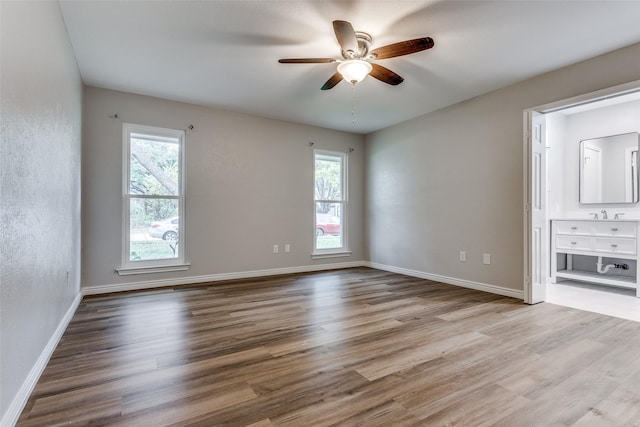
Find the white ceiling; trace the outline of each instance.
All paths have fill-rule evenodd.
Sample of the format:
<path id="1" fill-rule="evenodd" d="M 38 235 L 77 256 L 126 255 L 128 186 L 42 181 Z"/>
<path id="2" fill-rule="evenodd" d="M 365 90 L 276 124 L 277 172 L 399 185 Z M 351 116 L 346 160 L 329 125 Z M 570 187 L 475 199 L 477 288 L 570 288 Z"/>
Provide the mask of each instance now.
<path id="1" fill-rule="evenodd" d="M 377 0 L 321 0 L 101 1 L 60 0 L 60 5 L 83 80 L 88 85 L 148 95 L 295 122 L 360 133 L 368 133 L 522 80 L 640 41 L 640 0 L 543 1 Z M 348 20 L 356 30 L 367 32 L 373 36 L 372 48 L 427 35 L 436 41 L 433 49 L 406 56 L 378 61 L 406 79 L 401 85 L 393 87 L 370 77 L 353 88 L 344 81 L 329 91 L 320 91 L 320 87 L 335 71 L 335 64 L 279 64 L 277 59 L 303 57 L 339 57 L 339 48 L 333 32 L 332 20 Z M 355 125 L 352 118 L 352 101 L 355 101 Z"/>

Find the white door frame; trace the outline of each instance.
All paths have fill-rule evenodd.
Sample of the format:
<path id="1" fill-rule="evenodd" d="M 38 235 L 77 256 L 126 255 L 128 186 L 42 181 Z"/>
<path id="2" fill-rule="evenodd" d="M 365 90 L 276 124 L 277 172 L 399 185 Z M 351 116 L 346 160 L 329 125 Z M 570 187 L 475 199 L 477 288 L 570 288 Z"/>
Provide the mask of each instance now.
<path id="1" fill-rule="evenodd" d="M 573 97 L 526 109 L 523 112 L 523 190 L 524 248 L 523 278 L 524 302 L 528 304 L 539 302 L 534 300 L 531 276 L 531 266 L 536 264 L 536 260 L 532 259 L 533 255 L 529 238 L 532 232 L 532 224 L 529 187 L 532 177 L 531 163 L 532 157 L 529 141 L 533 131 L 531 118 L 537 113 L 543 114 L 561 110 L 570 107 L 640 91 L 640 80 Z M 543 235 L 541 243 L 549 247 L 548 235 Z M 546 195 L 546 187 L 539 189 Z"/>

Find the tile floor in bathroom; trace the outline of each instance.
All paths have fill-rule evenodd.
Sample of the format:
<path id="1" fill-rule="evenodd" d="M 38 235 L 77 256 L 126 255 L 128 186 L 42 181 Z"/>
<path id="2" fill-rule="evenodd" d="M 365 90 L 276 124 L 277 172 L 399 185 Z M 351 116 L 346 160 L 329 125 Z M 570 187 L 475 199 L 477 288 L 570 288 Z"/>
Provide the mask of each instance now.
<path id="1" fill-rule="evenodd" d="M 635 297 L 636 291 L 633 289 L 619 288 L 608 286 L 602 286 L 580 282 L 568 281 L 564 281 L 556 284 L 549 284 L 547 287 L 547 297 L 546 302 L 621 318 L 640 322 L 640 298 Z"/>

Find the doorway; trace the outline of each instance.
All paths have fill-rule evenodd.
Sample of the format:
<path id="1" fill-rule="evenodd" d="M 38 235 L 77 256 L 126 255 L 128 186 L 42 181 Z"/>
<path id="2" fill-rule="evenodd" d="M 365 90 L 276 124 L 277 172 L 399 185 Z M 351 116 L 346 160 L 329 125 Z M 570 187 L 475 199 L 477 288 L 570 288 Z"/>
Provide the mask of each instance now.
<path id="1" fill-rule="evenodd" d="M 581 204 L 579 200 L 586 200 L 579 195 L 580 172 L 584 173 L 582 179 L 593 181 L 594 186 L 586 186 L 592 197 L 598 194 L 598 168 L 602 169 L 602 157 L 598 147 L 581 146 L 575 141 L 577 134 L 557 136 L 569 127 L 565 124 L 577 122 L 579 114 L 594 116 L 601 109 L 636 101 L 640 107 L 640 81 L 628 84 L 589 94 L 525 110 L 524 115 L 524 163 L 525 269 L 524 278 L 525 302 L 531 304 L 545 301 L 608 314 L 640 321 L 640 299 L 635 297 L 635 292 L 608 286 L 589 285 L 578 282 L 563 282 L 557 285 L 550 283 L 550 241 L 551 219 L 571 217 L 589 219 L 589 213 L 606 209 L 625 215 L 625 219 L 640 220 L 640 204 L 594 205 Z M 596 124 L 616 126 L 616 120 L 594 120 Z M 604 131 L 594 125 L 591 137 L 604 136 Z M 640 126 L 636 115 L 634 132 L 640 132 Z"/>

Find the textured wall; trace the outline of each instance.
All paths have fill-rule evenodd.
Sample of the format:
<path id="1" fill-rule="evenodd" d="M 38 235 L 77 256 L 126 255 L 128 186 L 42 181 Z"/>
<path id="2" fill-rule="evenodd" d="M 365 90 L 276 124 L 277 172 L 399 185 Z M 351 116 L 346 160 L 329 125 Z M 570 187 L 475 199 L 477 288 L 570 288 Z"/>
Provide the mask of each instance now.
<path id="1" fill-rule="evenodd" d="M 640 79 L 640 43 L 626 48 L 525 81 L 380 131 L 367 136 L 367 226 L 369 242 L 369 259 L 373 262 L 452 278 L 484 283 L 515 290 L 523 289 L 523 110 L 529 108 Z M 482 253 L 491 253 L 491 265 L 482 265 Z M 467 251 L 467 263 L 458 262 L 458 251 Z"/>
<path id="2" fill-rule="evenodd" d="M 0 149 L 0 216 L 0 295 L 1 301 L 0 376 L 0 413 L 3 417 L 65 314 L 79 293 L 80 261 L 80 178 L 82 85 L 57 2 L 13 2 L 1 1 L 0 5 L 1 21 L 1 61 L 2 141 Z"/>
<path id="3" fill-rule="evenodd" d="M 191 277 L 364 260 L 363 239 L 363 136 L 304 125 L 290 123 L 127 93 L 87 87 L 84 96 L 83 185 L 83 252 L 82 285 L 87 288 L 144 281 L 172 280 L 187 281 Z M 119 277 L 115 270 L 120 266 L 122 242 L 122 122 L 178 129 L 194 126 L 186 135 L 186 259 L 192 264 L 189 271 Z M 314 234 L 313 223 L 313 148 L 347 152 L 354 147 L 349 156 L 350 216 L 349 240 L 352 257 L 315 260 L 310 259 Z M 283 253 L 284 243 L 291 243 L 291 253 Z M 272 254 L 273 244 L 280 244 L 280 254 Z"/>

